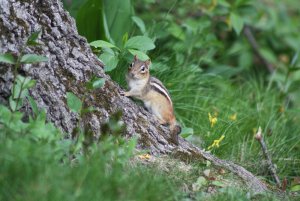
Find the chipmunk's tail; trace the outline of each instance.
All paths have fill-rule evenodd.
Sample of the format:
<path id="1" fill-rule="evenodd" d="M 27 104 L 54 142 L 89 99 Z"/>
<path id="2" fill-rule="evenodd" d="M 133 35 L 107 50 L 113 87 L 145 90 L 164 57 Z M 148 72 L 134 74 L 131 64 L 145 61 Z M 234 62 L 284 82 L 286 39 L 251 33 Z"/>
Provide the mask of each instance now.
<path id="1" fill-rule="evenodd" d="M 174 117 L 170 123 L 171 139 L 172 137 L 173 144 L 174 142 L 177 146 L 179 144 L 178 135 L 180 134 L 181 130 L 182 130 L 180 125 L 177 124 L 175 117 Z"/>

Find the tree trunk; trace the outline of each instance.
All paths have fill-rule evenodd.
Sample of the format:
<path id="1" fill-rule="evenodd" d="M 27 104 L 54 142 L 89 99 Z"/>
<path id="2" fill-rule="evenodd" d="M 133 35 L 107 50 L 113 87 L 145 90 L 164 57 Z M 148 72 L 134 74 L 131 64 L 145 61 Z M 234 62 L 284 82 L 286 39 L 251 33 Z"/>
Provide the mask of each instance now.
<path id="1" fill-rule="evenodd" d="M 171 154 L 176 157 L 184 159 L 203 159 L 210 160 L 214 165 L 225 168 L 241 177 L 249 189 L 257 193 L 267 191 L 268 190 L 265 184 L 252 174 L 243 168 L 228 161 L 221 160 L 186 141 L 180 138 L 178 147 L 172 144 L 168 128 L 161 126 L 149 113 L 129 99 L 125 97 L 121 97 L 119 93 L 120 87 L 106 75 L 103 70 L 103 65 L 92 52 L 85 38 L 78 35 L 74 21 L 62 7 L 62 3 L 58 0 L 0 0 L 0 43 L 1 53 L 11 52 L 19 54 L 21 49 L 27 39 L 34 31 L 43 30 L 39 41 L 43 45 L 24 49 L 26 53 L 32 53 L 44 55 L 49 58 L 48 62 L 41 63 L 30 65 L 24 65 L 19 72 L 25 76 L 29 76 L 37 81 L 36 86 L 30 90 L 30 94 L 36 101 L 40 108 L 45 108 L 47 112 L 47 119 L 52 122 L 63 131 L 70 135 L 78 120 L 78 116 L 70 111 L 66 104 L 66 92 L 72 92 L 81 98 L 84 94 L 88 96 L 89 104 L 98 109 L 88 117 L 88 121 L 94 133 L 99 133 L 101 129 L 101 124 L 107 121 L 110 115 L 122 109 L 123 113 L 122 118 L 126 125 L 126 137 L 138 136 L 138 148 L 151 150 L 151 154 Z M 8 99 L 13 80 L 13 66 L 0 63 L 0 103 L 7 104 Z M 92 75 L 105 78 L 106 80 L 104 87 L 88 94 L 85 90 L 84 83 L 90 79 Z"/>

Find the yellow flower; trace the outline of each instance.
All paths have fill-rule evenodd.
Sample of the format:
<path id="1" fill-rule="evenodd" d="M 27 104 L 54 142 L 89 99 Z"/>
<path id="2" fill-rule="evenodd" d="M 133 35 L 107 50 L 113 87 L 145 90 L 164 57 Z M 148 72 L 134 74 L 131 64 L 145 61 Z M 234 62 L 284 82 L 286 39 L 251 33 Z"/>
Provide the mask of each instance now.
<path id="1" fill-rule="evenodd" d="M 216 113 L 213 117 L 210 112 L 209 114 L 208 112 L 208 115 L 211 126 L 212 128 L 217 122 L 217 116 Z"/>
<path id="2" fill-rule="evenodd" d="M 147 154 L 140 154 L 142 155 L 138 155 L 139 159 L 146 160 L 151 158 L 151 155 Z"/>
<path id="3" fill-rule="evenodd" d="M 223 135 L 218 139 L 213 141 L 212 146 L 211 144 L 208 148 L 208 150 L 210 150 L 215 147 L 219 148 L 217 147 L 221 146 L 219 145 L 221 141 L 225 138 L 225 135 Z"/>
<path id="4" fill-rule="evenodd" d="M 237 113 L 235 113 L 231 115 L 230 114 L 229 119 L 232 121 L 236 121 L 237 117 Z"/>

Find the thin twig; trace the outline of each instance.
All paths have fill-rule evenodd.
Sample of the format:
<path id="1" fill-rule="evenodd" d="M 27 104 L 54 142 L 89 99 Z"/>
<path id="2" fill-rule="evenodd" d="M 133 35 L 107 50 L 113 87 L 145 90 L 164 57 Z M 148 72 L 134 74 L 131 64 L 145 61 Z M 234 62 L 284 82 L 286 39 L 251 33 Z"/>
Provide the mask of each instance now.
<path id="1" fill-rule="evenodd" d="M 274 66 L 265 59 L 261 53 L 259 49 L 260 49 L 258 44 L 252 32 L 250 27 L 246 25 L 244 28 L 243 32 L 252 48 L 257 56 L 270 73 L 272 73 L 274 70 Z"/>
<path id="2" fill-rule="evenodd" d="M 272 162 L 270 155 L 268 153 L 267 147 L 265 143 L 263 138 L 262 133 L 261 127 L 259 127 L 258 131 L 255 136 L 255 139 L 259 141 L 264 155 L 265 155 L 267 162 L 269 171 L 270 171 L 278 187 L 281 187 L 281 183 L 279 178 L 276 172 L 276 169 L 273 163 Z"/>

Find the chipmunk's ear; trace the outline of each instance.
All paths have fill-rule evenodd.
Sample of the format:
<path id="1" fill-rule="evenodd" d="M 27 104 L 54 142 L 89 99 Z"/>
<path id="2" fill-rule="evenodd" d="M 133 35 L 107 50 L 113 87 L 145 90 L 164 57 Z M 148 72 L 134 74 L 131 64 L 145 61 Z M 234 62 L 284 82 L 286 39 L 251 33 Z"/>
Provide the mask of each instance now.
<path id="1" fill-rule="evenodd" d="M 144 62 L 148 68 L 149 68 L 151 64 L 151 60 L 149 59 Z"/>
<path id="2" fill-rule="evenodd" d="M 138 59 L 137 55 L 134 55 L 134 61 L 137 61 Z"/>

